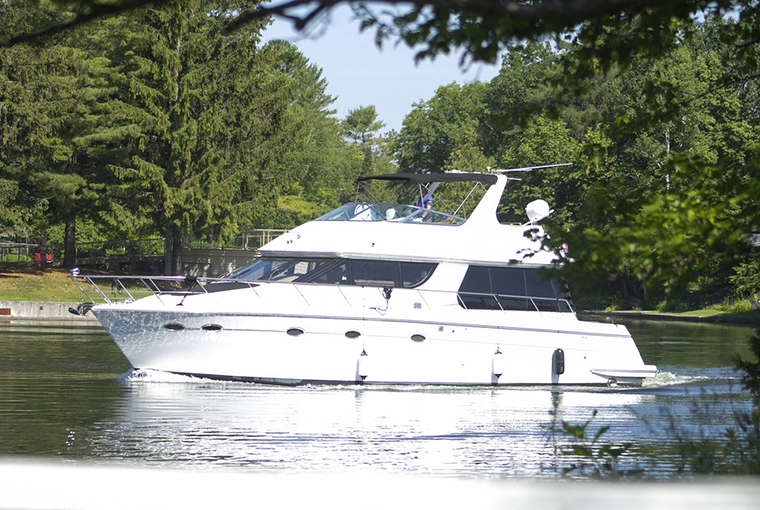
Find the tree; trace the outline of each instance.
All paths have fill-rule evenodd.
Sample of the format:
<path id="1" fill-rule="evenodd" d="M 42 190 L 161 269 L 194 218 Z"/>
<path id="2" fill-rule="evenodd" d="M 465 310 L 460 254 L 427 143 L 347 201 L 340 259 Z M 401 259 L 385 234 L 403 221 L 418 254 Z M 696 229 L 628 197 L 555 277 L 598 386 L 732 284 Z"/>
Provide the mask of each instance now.
<path id="1" fill-rule="evenodd" d="M 372 174 L 374 172 L 376 152 L 379 144 L 382 140 L 378 135 L 379 130 L 383 128 L 385 124 L 378 120 L 378 115 L 374 106 L 363 106 L 350 110 L 341 124 L 343 136 L 356 147 L 362 155 L 362 164 L 360 174 L 355 176 L 357 178 L 361 176 Z"/>
<path id="2" fill-rule="evenodd" d="M 555 167 L 518 175 L 522 182 L 510 189 L 509 200 L 500 207 L 500 215 L 512 221 L 525 221 L 524 207 L 530 202 L 537 199 L 546 199 L 555 210 L 553 221 L 569 221 L 578 205 L 583 170 L 571 167 Z M 562 120 L 541 116 L 525 127 L 512 143 L 513 147 L 501 156 L 501 166 L 507 168 L 573 163 L 578 160 L 581 144 L 570 136 L 570 130 Z"/>
<path id="3" fill-rule="evenodd" d="M 629 61 L 635 56 L 659 54 L 661 50 L 673 46 L 683 28 L 692 26 L 700 14 L 736 12 L 743 24 L 735 39 L 749 43 L 759 40 L 760 24 L 756 23 L 757 13 L 752 0 L 721 0 L 713 2 L 702 0 L 619 0 L 604 2 L 594 2 L 587 0 L 539 0 L 527 3 L 514 1 L 492 2 L 477 0 L 417 0 L 399 3 L 395 0 L 358 2 L 354 7 L 364 29 L 375 29 L 378 42 L 394 35 L 410 46 L 420 48 L 418 59 L 448 52 L 455 48 L 463 48 L 470 59 L 494 62 L 506 45 L 516 42 L 534 41 L 543 37 L 570 34 L 586 48 L 589 59 L 584 67 L 588 70 L 606 68 L 615 61 Z M 58 5 L 79 7 L 75 16 L 53 20 L 42 20 L 25 31 L 0 41 L 4 45 L 12 45 L 39 36 L 57 32 L 94 19 L 151 5 L 159 7 L 173 0 L 122 0 L 104 4 L 94 0 L 58 0 Z M 242 12 L 230 28 L 240 27 L 253 20 L 275 15 L 290 19 L 299 30 L 321 19 L 330 9 L 349 0 L 320 0 L 316 2 L 289 0 Z"/>
<path id="4" fill-rule="evenodd" d="M 483 99 L 486 86 L 479 82 L 462 86 L 455 83 L 439 87 L 431 99 L 414 104 L 413 109 L 404 119 L 402 128 L 394 144 L 394 152 L 401 171 L 421 173 L 439 172 L 452 169 L 462 165 L 461 157 L 456 156 L 455 152 L 463 150 L 466 145 L 482 147 L 482 121 L 485 117 Z M 478 171 L 486 171 L 485 166 Z"/>
<path id="5" fill-rule="evenodd" d="M 293 174 L 278 167 L 294 135 L 285 127 L 289 80 L 277 68 L 277 52 L 261 47 L 259 35 L 266 22 L 249 23 L 248 29 L 226 34 L 223 29 L 245 9 L 256 9 L 256 3 L 241 4 L 198 0 L 131 12 L 130 16 L 105 19 L 50 38 L 36 40 L 35 45 L 18 45 L 0 52 L 0 58 L 9 63 L 0 96 L 8 123 L 3 126 L 1 175 L 29 192 L 49 213 L 49 222 L 66 221 L 66 264 L 73 267 L 75 218 L 82 213 L 101 213 L 100 219 L 125 229 L 152 226 L 166 235 L 167 272 L 178 273 L 180 249 L 187 234 L 218 240 L 237 232 L 239 224 L 247 224 L 275 199 Z M 22 0 L 3 3 L 4 19 L 17 20 L 6 27 L 11 35 L 25 28 L 36 12 L 24 16 Z"/>
<path id="6" fill-rule="evenodd" d="M 335 98 L 326 93 L 327 85 L 322 69 L 310 61 L 293 45 L 284 41 L 273 41 L 267 44 L 269 50 L 277 53 L 274 58 L 278 63 L 275 68 L 290 81 L 287 116 L 290 127 L 294 134 L 294 142 L 281 162 L 279 171 L 292 176 L 281 195 L 277 199 L 276 207 L 271 207 L 255 218 L 255 224 L 260 227 L 279 228 L 292 227 L 321 215 L 338 206 L 354 188 L 353 173 L 350 163 L 350 153 L 341 135 L 340 121 L 335 117 L 335 112 L 332 108 Z"/>
<path id="7" fill-rule="evenodd" d="M 103 168 L 94 156 L 103 142 L 103 134 L 93 136 L 93 128 L 106 113 L 102 110 L 112 90 L 109 78 L 108 60 L 83 50 L 82 29 L 31 45 L 21 45 L 0 53 L 3 83 L 0 87 L 0 102 L 4 120 L 0 142 L 0 174 L 15 183 L 13 197 L 23 201 L 26 209 L 37 213 L 26 217 L 27 223 L 36 217 L 38 233 L 50 224 L 65 222 L 64 251 L 64 265 L 72 268 L 76 263 L 76 216 L 89 214 L 98 198 L 90 186 L 100 181 Z M 3 7 L 4 18 L 14 21 L 4 26 L 4 30 L 18 30 L 26 25 L 26 18 L 44 17 L 50 10 L 21 11 L 15 3 L 6 2 Z M 96 30 L 97 23 L 90 28 Z"/>
<path id="8" fill-rule="evenodd" d="M 599 279 L 590 278 L 592 274 L 631 277 L 639 287 L 660 293 L 664 290 L 680 291 L 689 286 L 704 293 L 708 281 L 716 277 L 715 290 L 724 287 L 733 268 L 750 247 L 744 240 L 760 218 L 753 204 L 758 198 L 757 171 L 754 163 L 758 132 L 752 128 L 754 115 L 746 100 L 748 87 L 742 81 L 728 87 L 724 79 L 737 64 L 736 58 L 722 48 L 718 34 L 735 23 L 731 20 L 709 19 L 679 45 L 660 59 L 637 61 L 626 71 L 608 78 L 617 99 L 607 107 L 609 122 L 596 132 L 593 145 L 584 147 L 585 159 L 598 176 L 598 182 L 588 187 L 581 202 L 585 205 L 572 224 L 563 226 L 560 235 L 570 244 L 573 258 L 577 262 L 574 273 L 588 275 L 581 280 L 599 288 Z"/>
<path id="9" fill-rule="evenodd" d="M 166 272 L 176 274 L 179 270 L 181 247 L 188 234 L 219 241 L 237 232 L 239 224 L 246 224 L 267 205 L 273 203 L 290 176 L 277 170 L 292 137 L 285 127 L 288 90 L 287 79 L 275 70 L 274 52 L 259 47 L 259 35 L 264 23 L 252 23 L 244 30 L 225 35 L 224 29 L 237 15 L 256 7 L 256 3 L 193 1 L 164 4 L 162 8 L 135 12 L 135 30 L 127 34 L 132 51 L 126 53 L 123 71 L 126 108 L 130 111 L 132 121 L 125 140 L 131 150 L 131 157 L 112 170 L 131 194 L 123 205 L 125 209 L 142 210 L 164 233 L 167 257 Z"/>

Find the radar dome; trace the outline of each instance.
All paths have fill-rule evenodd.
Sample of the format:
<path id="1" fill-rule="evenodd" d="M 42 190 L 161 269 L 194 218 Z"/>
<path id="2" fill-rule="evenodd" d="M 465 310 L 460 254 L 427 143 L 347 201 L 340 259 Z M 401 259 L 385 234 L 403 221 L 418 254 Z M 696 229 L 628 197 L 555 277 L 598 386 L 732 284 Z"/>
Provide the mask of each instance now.
<path id="1" fill-rule="evenodd" d="M 529 219 L 529 223 L 535 223 L 541 220 L 550 215 L 554 211 L 549 208 L 548 204 L 545 200 L 540 199 L 530 202 L 526 207 L 526 213 Z"/>

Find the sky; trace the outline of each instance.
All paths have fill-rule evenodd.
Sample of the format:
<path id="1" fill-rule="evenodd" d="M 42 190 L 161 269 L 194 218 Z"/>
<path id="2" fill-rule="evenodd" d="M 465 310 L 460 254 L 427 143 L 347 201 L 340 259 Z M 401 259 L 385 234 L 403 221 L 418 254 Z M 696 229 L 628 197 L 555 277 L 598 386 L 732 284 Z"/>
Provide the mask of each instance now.
<path id="1" fill-rule="evenodd" d="M 460 54 L 440 56 L 433 61 L 426 60 L 415 64 L 414 57 L 415 52 L 404 45 L 396 45 L 394 41 L 387 41 L 380 50 L 374 42 L 374 31 L 369 30 L 359 34 L 359 21 L 351 20 L 352 14 L 348 7 L 342 6 L 331 14 L 331 23 L 324 29 L 317 29 L 315 34 L 305 37 L 294 30 L 290 22 L 278 18 L 263 34 L 265 40 L 280 38 L 295 44 L 310 61 L 323 69 L 323 76 L 328 82 L 327 93 L 337 98 L 333 106 L 337 111 L 338 118 L 344 118 L 350 109 L 371 105 L 375 106 L 380 120 L 386 125 L 382 132 L 401 129 L 404 117 L 411 111 L 414 103 L 432 98 L 439 86 L 456 82 L 462 85 L 479 81 L 487 82 L 497 75 L 500 65 L 476 64 L 464 70 L 459 67 Z"/>

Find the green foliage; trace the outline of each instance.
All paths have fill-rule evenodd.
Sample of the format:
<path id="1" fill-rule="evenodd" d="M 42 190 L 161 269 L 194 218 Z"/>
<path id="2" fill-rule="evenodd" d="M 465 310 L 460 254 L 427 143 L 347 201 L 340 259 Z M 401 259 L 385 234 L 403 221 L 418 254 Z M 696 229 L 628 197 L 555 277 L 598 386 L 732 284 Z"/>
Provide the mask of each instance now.
<path id="1" fill-rule="evenodd" d="M 380 154 L 382 145 L 385 140 L 379 136 L 379 131 L 384 127 L 384 123 L 378 120 L 378 115 L 374 106 L 362 106 L 355 109 L 350 110 L 341 123 L 343 137 L 361 154 L 361 167 L 355 178 L 375 174 L 376 161 Z"/>
<path id="2" fill-rule="evenodd" d="M 295 185 L 322 207 L 330 207 L 348 193 L 342 180 L 325 182 L 341 164 L 352 175 L 337 123 L 329 109 L 333 99 L 325 94 L 326 83 L 319 68 L 308 63 L 295 48 L 279 41 L 262 47 L 259 36 L 267 21 L 249 23 L 244 30 L 229 33 L 224 29 L 247 9 L 257 9 L 257 4 L 197 1 L 168 3 L 157 9 L 139 9 L 121 17 L 102 19 L 55 37 L 0 50 L 0 189 L 0 223 L 6 235 L 30 234 L 59 236 L 66 221 L 73 239 L 75 219 L 79 218 L 82 227 L 98 223 L 109 229 L 95 234 L 82 230 L 82 238 L 168 235 L 170 246 L 190 234 L 198 238 L 220 241 L 259 221 L 264 222 L 284 191 Z M 26 31 L 38 19 L 53 19 L 60 12 L 43 2 L 33 10 L 22 0 L 0 4 L 7 34 Z"/>
<path id="3" fill-rule="evenodd" d="M 342 123 L 343 133 L 348 140 L 360 146 L 364 146 L 371 143 L 374 139 L 378 131 L 384 127 L 384 123 L 378 120 L 378 115 L 374 106 L 369 105 L 349 110 L 348 114 Z"/>
<path id="4" fill-rule="evenodd" d="M 639 206 L 620 210 L 611 218 L 615 222 L 602 229 L 587 227 L 582 230 L 555 233 L 569 244 L 568 256 L 576 261 L 574 270 L 581 269 L 590 274 L 616 275 L 625 272 L 653 287 L 680 289 L 697 278 L 699 274 L 708 268 L 711 258 L 704 255 L 724 256 L 745 248 L 740 242 L 741 233 L 730 214 L 731 207 L 748 202 L 755 192 L 751 191 L 727 199 L 712 194 L 702 187 L 680 193 L 666 193 L 654 195 Z"/>
<path id="5" fill-rule="evenodd" d="M 256 204 L 272 202 L 287 176 L 272 171 L 283 154 L 285 91 L 284 80 L 275 73 L 266 53 L 256 48 L 260 26 L 254 26 L 232 36 L 221 35 L 234 10 L 255 9 L 255 4 L 212 4 L 200 1 L 171 3 L 162 9 L 146 11 L 136 20 L 144 30 L 134 33 L 134 50 L 128 53 L 124 73 L 130 94 L 128 101 L 135 114 L 136 130 L 127 139 L 134 149 L 130 165 L 115 169 L 121 181 L 130 184 L 137 200 L 150 203 L 154 222 L 180 239 L 188 232 L 213 239 L 226 238 L 237 230 L 238 222 L 252 216 Z M 261 198 L 255 202 L 249 201 L 254 195 Z"/>
<path id="6" fill-rule="evenodd" d="M 168 248 L 180 245 L 185 236 L 220 243 L 244 228 L 294 226 L 354 198 L 356 177 L 363 171 L 395 171 L 387 153 L 387 141 L 376 133 L 382 126 L 373 107 L 360 107 L 343 123 L 335 119 L 322 71 L 286 41 L 259 42 L 268 20 L 250 22 L 232 32 L 226 29 L 258 3 L 190 1 L 161 2 L 152 9 L 131 9 L 125 15 L 100 19 L 74 29 L 0 50 L 0 219 L 3 235 L 46 237 L 50 240 L 74 239 L 76 221 L 80 243 L 103 239 L 166 236 Z M 44 1 L 32 7 L 23 0 L 0 3 L 6 34 L 11 37 L 32 29 L 40 19 L 53 24 L 67 11 Z M 373 116 L 364 126 L 353 122 L 364 112 Z M 360 145 L 343 138 L 349 132 L 360 133 Z"/>
<path id="7" fill-rule="evenodd" d="M 756 407 L 760 405 L 760 331 L 757 331 L 755 335 L 749 341 L 751 352 L 754 359 L 747 360 L 739 358 L 736 361 L 736 367 L 744 373 L 742 377 L 742 383 L 745 389 L 749 391 Z"/>
<path id="8" fill-rule="evenodd" d="M 393 150 L 401 171 L 421 173 L 438 172 L 457 168 L 461 165 L 480 171 L 486 171 L 485 167 L 477 168 L 476 164 L 490 162 L 489 158 L 481 152 L 483 141 L 482 129 L 484 118 L 484 107 L 483 98 L 486 87 L 482 82 L 463 86 L 453 83 L 438 88 L 432 99 L 413 104 L 413 109 L 404 119 L 403 126 L 393 145 Z M 462 151 L 471 155 L 476 150 L 475 161 L 463 161 Z"/>
<path id="9" fill-rule="evenodd" d="M 0 178 L 0 238 L 11 238 L 27 234 L 24 227 L 24 216 L 22 208 L 17 205 L 16 198 L 19 192 L 17 182 L 7 179 Z"/>
<path id="10" fill-rule="evenodd" d="M 754 302 L 760 301 L 759 291 L 760 293 L 760 254 L 755 253 L 749 255 L 738 263 L 735 269 L 734 274 L 729 277 L 729 281 L 733 284 L 735 295 L 744 298 L 750 299 Z"/>
<path id="11" fill-rule="evenodd" d="M 77 216 L 87 216 L 100 198 L 91 188 L 103 180 L 102 148 L 105 142 L 103 133 L 94 134 L 110 114 L 108 102 L 114 90 L 109 60 L 86 49 L 92 40 L 80 31 L 72 31 L 56 38 L 28 45 L 20 45 L 0 53 L 1 68 L 0 107 L 5 121 L 0 138 L 0 176 L 13 181 L 19 192 L 15 194 L 15 207 L 29 231 L 38 233 L 51 223 L 65 222 L 67 226 L 65 264 L 72 265 L 74 260 L 75 222 Z M 4 12 L 19 23 L 4 25 L 4 29 L 11 31 L 25 25 L 26 16 L 53 15 L 49 4 L 42 2 L 37 10 L 21 13 L 24 3 L 8 2 L 3 4 Z M 92 24 L 90 35 L 102 34 L 103 23 Z"/>
<path id="12" fill-rule="evenodd" d="M 552 434 L 566 439 L 559 447 L 559 453 L 569 460 L 569 464 L 561 463 L 560 471 L 563 476 L 584 478 L 607 479 L 616 479 L 641 475 L 640 469 L 626 468 L 622 466 L 623 459 L 631 453 L 634 445 L 630 442 L 619 444 L 604 441 L 603 437 L 610 431 L 610 425 L 604 425 L 596 427 L 592 425 L 597 416 L 598 412 L 594 410 L 591 417 L 582 424 L 576 425 L 563 420 L 553 423 Z M 557 410 L 555 409 L 555 420 Z"/>
<path id="13" fill-rule="evenodd" d="M 489 84 L 441 87 L 431 100 L 416 104 L 394 142 L 394 151 L 402 171 L 424 172 L 460 168 L 476 171 L 495 166 L 502 168 L 572 162 L 574 166 L 542 170 L 520 175 L 521 183 L 511 183 L 498 215 L 503 221 L 524 222 L 523 206 L 538 197 L 547 200 L 556 212 L 544 222 L 551 235 L 550 247 L 569 245 L 562 271 L 579 293 L 622 290 L 624 301 L 635 297 L 639 302 L 678 301 L 685 303 L 723 300 L 722 290 L 730 276 L 746 295 L 754 284 L 749 261 L 747 239 L 750 229 L 760 222 L 754 203 L 760 198 L 755 153 L 759 141 L 755 108 L 758 87 L 751 81 L 726 82 L 726 77 L 740 67 L 736 50 L 725 47 L 724 34 L 736 26 L 732 20 L 710 18 L 701 25 L 692 24 L 688 36 L 658 51 L 656 59 L 634 59 L 622 66 L 606 65 L 607 72 L 582 79 L 567 73 L 568 63 L 584 55 L 582 46 L 560 43 L 555 50 L 544 44 L 510 45 L 499 75 Z M 569 94 L 573 80 L 587 88 Z"/>

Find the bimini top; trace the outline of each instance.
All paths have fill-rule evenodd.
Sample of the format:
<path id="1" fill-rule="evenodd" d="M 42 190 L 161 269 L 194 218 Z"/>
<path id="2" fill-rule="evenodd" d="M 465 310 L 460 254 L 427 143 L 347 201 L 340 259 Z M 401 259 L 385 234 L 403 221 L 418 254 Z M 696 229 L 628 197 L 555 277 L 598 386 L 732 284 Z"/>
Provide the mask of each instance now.
<path id="1" fill-rule="evenodd" d="M 407 173 L 385 174 L 372 176 L 362 177 L 358 179 L 359 182 L 373 180 L 379 180 L 410 181 L 422 184 L 436 182 L 446 183 L 453 182 L 480 182 L 488 184 L 495 184 L 497 181 L 497 176 L 493 174 L 457 172 L 448 172 L 446 173 L 425 174 L 423 173 Z"/>

